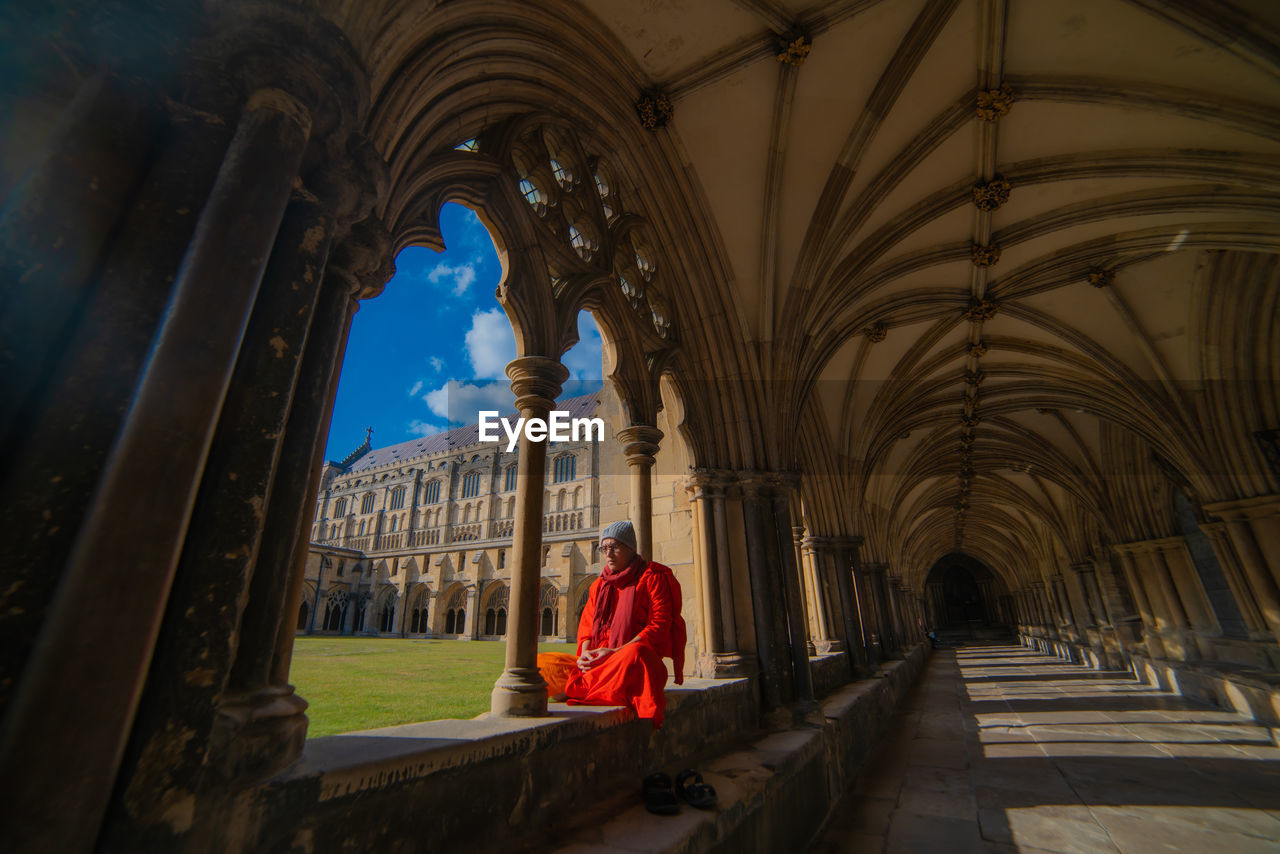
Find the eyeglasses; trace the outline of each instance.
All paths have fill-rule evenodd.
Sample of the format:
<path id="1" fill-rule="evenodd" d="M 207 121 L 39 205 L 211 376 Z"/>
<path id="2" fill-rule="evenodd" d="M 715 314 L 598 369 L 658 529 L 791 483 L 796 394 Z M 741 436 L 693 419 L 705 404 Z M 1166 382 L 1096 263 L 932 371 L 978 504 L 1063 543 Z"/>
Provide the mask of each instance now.
<path id="1" fill-rule="evenodd" d="M 629 550 L 629 547 L 624 544 L 616 543 L 608 546 L 602 545 L 597 546 L 598 551 L 605 554 L 611 555 L 625 550 Z"/>

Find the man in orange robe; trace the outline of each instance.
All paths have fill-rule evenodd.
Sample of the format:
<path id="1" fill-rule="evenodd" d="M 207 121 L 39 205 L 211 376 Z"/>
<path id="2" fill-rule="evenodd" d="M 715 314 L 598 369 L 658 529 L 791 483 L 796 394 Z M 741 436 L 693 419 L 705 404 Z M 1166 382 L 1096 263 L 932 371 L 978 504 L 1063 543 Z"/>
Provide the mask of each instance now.
<path id="1" fill-rule="evenodd" d="M 686 629 L 681 614 L 681 589 L 671 569 L 638 555 L 634 528 L 628 520 L 609 524 L 601 534 L 600 549 L 607 561 L 601 574 L 592 584 L 578 630 L 577 658 L 563 653 L 540 653 L 537 662 L 553 698 L 563 694 L 571 705 L 627 705 L 641 718 L 652 719 L 655 730 L 662 725 L 665 705 L 664 690 L 668 674 L 662 658 L 672 658 L 676 684 L 682 684 Z"/>

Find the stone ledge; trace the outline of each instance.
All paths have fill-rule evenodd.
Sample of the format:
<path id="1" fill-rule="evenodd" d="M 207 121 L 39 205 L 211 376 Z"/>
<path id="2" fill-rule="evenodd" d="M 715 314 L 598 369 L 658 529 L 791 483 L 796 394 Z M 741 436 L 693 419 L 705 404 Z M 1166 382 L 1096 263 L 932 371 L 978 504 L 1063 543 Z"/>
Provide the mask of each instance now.
<path id="1" fill-rule="evenodd" d="M 558 854 L 634 854 L 651 851 L 666 854 L 698 854 L 709 851 L 731 851 L 737 854 L 807 850 L 854 781 L 861 764 L 922 670 L 927 650 L 921 644 L 903 659 L 885 662 L 874 677 L 840 687 L 821 703 L 818 713 L 794 727 L 767 733 L 747 746 L 710 758 L 697 766 L 707 782 L 717 788 L 718 809 L 703 812 L 683 804 L 678 816 L 652 816 L 638 801 L 638 779 L 631 792 L 607 805 L 609 818 L 577 833 L 556 850 Z"/>
<path id="2" fill-rule="evenodd" d="M 666 721 L 659 732 L 625 708 L 552 705 L 549 717 L 528 719 L 481 718 L 424 722 L 317 739 L 307 744 L 302 760 L 284 773 L 209 810 L 198 822 L 207 824 L 208 838 L 235 839 L 226 851 L 394 850 L 514 850 L 509 833 L 495 834 L 493 828 L 519 827 L 526 835 L 520 844 L 536 847 L 559 824 L 597 805 L 599 792 L 633 791 L 645 772 L 739 744 L 760 728 L 755 683 L 748 679 L 711 680 L 687 679 L 684 686 L 669 688 Z"/>

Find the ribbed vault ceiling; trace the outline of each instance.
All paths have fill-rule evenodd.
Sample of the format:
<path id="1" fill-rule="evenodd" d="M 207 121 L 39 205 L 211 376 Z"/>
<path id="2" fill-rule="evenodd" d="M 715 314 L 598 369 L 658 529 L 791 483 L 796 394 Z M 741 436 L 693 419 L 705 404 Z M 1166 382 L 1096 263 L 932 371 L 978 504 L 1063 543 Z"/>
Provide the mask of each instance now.
<path id="1" fill-rule="evenodd" d="M 733 309 L 717 320 L 756 363 L 737 372 L 783 382 L 755 422 L 783 440 L 770 463 L 824 475 L 807 496 L 815 525 L 866 536 L 866 556 L 921 577 L 939 557 L 958 549 L 979 555 L 1010 582 L 1032 565 L 1082 560 L 1100 543 L 1169 535 L 1168 483 L 1181 479 L 1202 503 L 1280 490 L 1250 440 L 1251 431 L 1280 426 L 1277 410 L 1276 252 L 1280 235 L 1280 3 L 1167 0 L 843 0 L 588 0 L 547 5 L 541 27 L 553 43 L 558 27 L 589 40 L 613 63 L 582 85 L 599 102 L 653 88 L 667 92 L 675 109 L 661 136 L 670 165 L 688 182 L 698 225 L 686 244 L 721 258 Z M 433 14 L 466 17 L 467 2 L 347 14 L 347 30 L 365 33 L 375 79 L 374 116 L 388 115 L 415 39 L 427 39 Z M 801 37 L 811 50 L 799 65 L 778 61 L 779 48 Z M 412 159 L 388 138 L 393 172 Z M 677 312 L 693 313 L 692 297 L 670 294 Z M 487 3 L 493 28 L 502 30 L 501 4 Z M 634 146 L 652 154 L 637 123 Z"/>

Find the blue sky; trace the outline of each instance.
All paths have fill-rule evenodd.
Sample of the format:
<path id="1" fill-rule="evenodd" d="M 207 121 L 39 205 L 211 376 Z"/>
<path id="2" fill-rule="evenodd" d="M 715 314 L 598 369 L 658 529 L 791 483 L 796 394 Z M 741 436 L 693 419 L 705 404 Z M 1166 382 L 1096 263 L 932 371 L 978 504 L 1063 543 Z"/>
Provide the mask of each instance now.
<path id="1" fill-rule="evenodd" d="M 397 272 L 379 297 L 363 301 L 354 319 L 343 364 L 326 451 L 326 459 L 341 459 L 363 442 L 366 426 L 374 427 L 373 447 L 384 447 L 474 421 L 478 409 L 514 410 L 504 366 L 517 355 L 511 326 L 494 293 L 502 271 L 490 237 L 472 210 L 451 202 L 442 209 L 441 228 L 447 249 L 442 254 L 423 247 L 407 247 L 396 259 Z M 601 343 L 598 327 L 586 311 L 579 315 L 579 341 L 562 359 L 571 372 L 563 397 L 588 393 L 601 387 Z"/>

